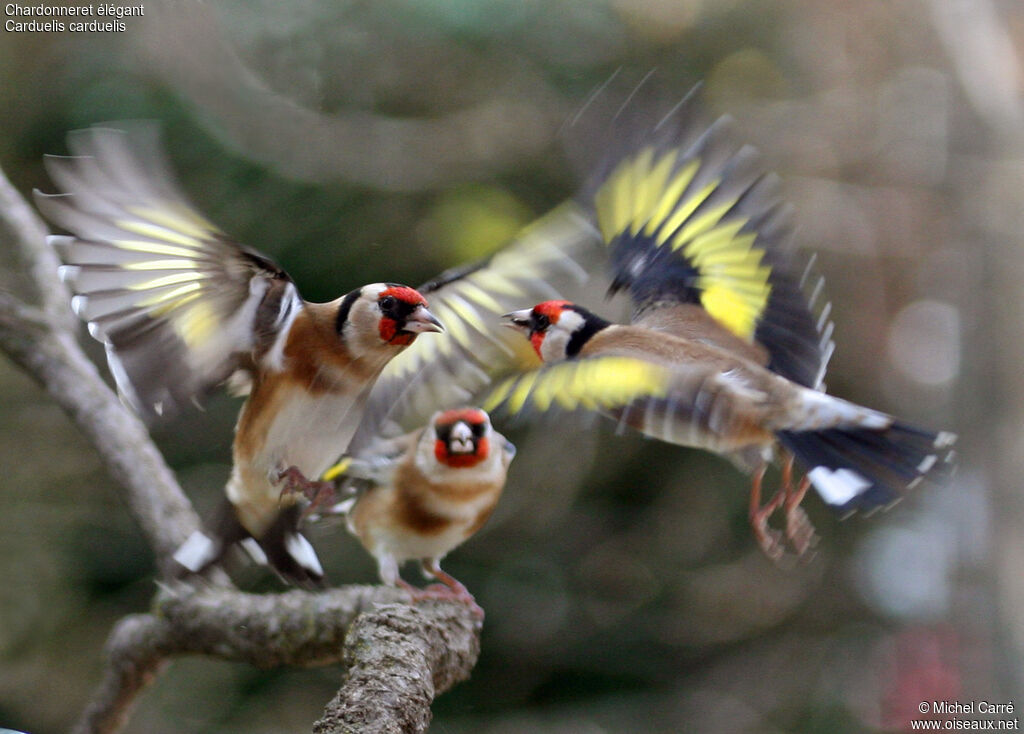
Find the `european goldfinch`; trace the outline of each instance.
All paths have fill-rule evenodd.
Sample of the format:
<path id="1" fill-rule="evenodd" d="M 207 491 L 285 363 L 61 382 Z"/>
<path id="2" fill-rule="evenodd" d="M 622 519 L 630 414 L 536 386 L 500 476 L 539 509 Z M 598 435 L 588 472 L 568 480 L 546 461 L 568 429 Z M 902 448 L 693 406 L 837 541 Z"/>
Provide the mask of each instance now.
<path id="1" fill-rule="evenodd" d="M 727 117 L 703 126 L 692 100 L 687 100 L 654 128 L 624 127 L 615 149 L 585 190 L 584 199 L 608 248 L 613 290 L 627 290 L 635 307 L 630 325 L 616 325 L 569 301 L 551 300 L 507 314 L 508 324 L 527 337 L 545 366 L 501 381 L 483 404 L 490 411 L 502 404 L 511 413 L 557 408 L 598 410 L 655 438 L 728 454 L 754 474 L 750 512 L 757 539 L 771 557 L 782 553 L 780 538 L 766 525 L 773 511 L 785 504 L 787 538 L 801 554 L 813 542 L 813 532 L 798 505 L 810 483 L 828 504 L 843 513 L 887 506 L 924 478 L 937 477 L 949 468 L 954 434 L 917 429 L 888 415 L 824 394 L 822 380 L 833 347 L 827 306 L 818 306 L 820 281 L 812 284 L 790 254 L 791 225 L 776 192 L 777 181 L 763 171 L 754 149 L 734 143 Z M 782 490 L 761 507 L 761 479 L 775 447 L 784 448 Z M 806 469 L 806 479 L 797 487 L 791 480 L 792 456 Z"/>
<path id="2" fill-rule="evenodd" d="M 326 479 L 342 476 L 364 482 L 348 482 L 350 487 L 362 486 L 355 496 L 337 505 L 332 512 L 346 515 L 348 528 L 377 561 L 381 582 L 408 590 L 415 601 L 428 596 L 460 599 L 479 609 L 464 586 L 441 569 L 440 561 L 452 550 L 477 532 L 490 516 L 504 488 L 508 467 L 516 451 L 513 445 L 492 428 L 488 413 L 476 408 L 460 408 L 435 412 L 426 426 L 392 439 L 381 439 L 354 456 L 346 458 L 325 475 Z M 424 573 L 445 585 L 439 590 L 422 591 L 404 581 L 399 574 L 401 564 L 409 560 L 419 560 Z"/>
<path id="3" fill-rule="evenodd" d="M 251 553 L 265 558 L 288 581 L 317 585 L 324 575 L 314 549 L 298 530 L 298 493 L 319 486 L 311 483 L 345 450 L 360 421 L 369 391 L 387 363 L 423 333 L 443 331 L 420 292 L 391 282 L 366 285 L 326 304 L 303 301 L 290 277 L 265 256 L 235 242 L 208 221 L 185 199 L 162 157 L 152 128 L 125 131 L 98 127 L 70 134 L 71 157 L 46 157 L 48 171 L 63 194 L 35 194 L 38 206 L 50 220 L 73 235 L 50 237 L 64 262 L 60 273 L 75 293 L 71 304 L 95 338 L 105 345 L 108 363 L 123 400 L 146 419 L 173 412 L 229 379 L 234 391 L 248 395 L 238 419 L 233 447 L 233 467 L 226 488 L 228 507 L 206 532 L 196 532 L 174 556 L 186 571 L 199 572 L 217 561 L 233 542 L 254 538 L 259 547 L 246 543 Z"/>

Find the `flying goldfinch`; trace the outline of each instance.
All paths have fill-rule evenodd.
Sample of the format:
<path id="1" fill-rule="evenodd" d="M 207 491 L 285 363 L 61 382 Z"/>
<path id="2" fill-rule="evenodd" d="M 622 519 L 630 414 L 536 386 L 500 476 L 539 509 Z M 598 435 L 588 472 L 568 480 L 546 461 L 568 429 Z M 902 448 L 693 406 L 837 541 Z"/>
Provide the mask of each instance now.
<path id="1" fill-rule="evenodd" d="M 545 366 L 500 381 L 483 404 L 489 411 L 501 406 L 510 414 L 561 409 L 599 411 L 654 438 L 728 454 L 753 474 L 750 515 L 758 542 L 772 558 L 784 550 L 780 536 L 767 525 L 772 512 L 784 505 L 788 540 L 800 554 L 813 543 L 813 531 L 798 504 L 811 484 L 828 504 L 843 513 L 887 506 L 924 478 L 936 478 L 950 469 L 954 434 L 916 428 L 885 414 L 825 394 L 822 381 L 833 347 L 827 306 L 819 305 L 820 280 L 811 284 L 791 253 L 791 223 L 778 194 L 776 178 L 764 171 L 754 148 L 735 143 L 728 117 L 703 125 L 694 100 L 689 98 L 654 127 L 618 120 L 615 146 L 582 194 L 609 255 L 613 291 L 627 290 L 634 308 L 629 325 L 614 324 L 566 300 L 550 300 L 507 314 L 508 324 L 526 336 Z M 762 507 L 761 482 L 767 464 L 780 446 L 783 458 L 782 488 Z M 798 485 L 791 476 L 794 456 L 807 473 Z"/>
<path id="2" fill-rule="evenodd" d="M 265 256 L 232 240 L 201 215 L 183 196 L 162 156 L 152 128 L 128 131 L 96 127 L 69 136 L 70 157 L 46 157 L 47 169 L 62 194 L 36 194 L 37 205 L 52 222 L 73 234 L 49 239 L 64 261 L 60 274 L 74 292 L 72 308 L 87 323 L 90 334 L 105 345 L 108 363 L 123 400 L 146 420 L 178 410 L 229 379 L 235 391 L 248 395 L 238 419 L 233 447 L 233 467 L 226 488 L 228 505 L 206 531 L 198 531 L 174 555 L 185 571 L 199 572 L 220 559 L 230 544 L 253 537 L 272 567 L 290 582 L 319 585 L 324 574 L 314 549 L 298 529 L 300 494 L 317 489 L 314 482 L 345 449 L 357 428 L 371 387 L 389 361 L 414 342 L 420 333 L 444 331 L 421 294 L 409 287 L 391 283 L 368 284 L 326 304 L 303 301 L 290 277 Z"/>

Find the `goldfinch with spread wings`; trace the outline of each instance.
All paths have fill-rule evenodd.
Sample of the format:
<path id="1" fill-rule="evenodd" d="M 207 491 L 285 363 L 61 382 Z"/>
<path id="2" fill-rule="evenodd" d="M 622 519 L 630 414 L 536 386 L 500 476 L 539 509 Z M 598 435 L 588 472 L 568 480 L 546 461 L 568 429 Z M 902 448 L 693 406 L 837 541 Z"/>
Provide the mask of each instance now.
<path id="1" fill-rule="evenodd" d="M 90 334 L 105 345 L 108 363 L 123 401 L 147 419 L 179 410 L 229 378 L 236 389 L 248 395 L 238 419 L 233 447 L 233 467 L 226 488 L 228 508 L 207 532 L 196 532 L 174 556 L 185 570 L 199 572 L 218 560 L 232 543 L 254 538 L 259 547 L 247 546 L 289 581 L 307 585 L 321 583 L 323 572 L 313 547 L 298 530 L 300 493 L 338 458 L 356 431 L 371 387 L 388 362 L 424 333 L 443 331 L 421 294 L 409 287 L 390 283 L 368 284 L 326 304 L 303 301 L 290 277 L 266 257 L 232 240 L 207 220 L 187 201 L 162 157 L 152 127 L 127 131 L 96 127 L 69 136 L 70 157 L 47 157 L 47 169 L 63 194 L 37 194 L 37 204 L 50 220 L 73 235 L 51 237 L 64 262 L 61 273 L 74 292 L 72 308 L 88 325 Z"/>
<path id="2" fill-rule="evenodd" d="M 483 404 L 489 411 L 502 404 L 510 414 L 554 408 L 598 410 L 657 439 L 728 454 L 754 473 L 750 515 L 760 545 L 774 558 L 783 551 L 778 534 L 768 528 L 768 518 L 781 505 L 785 505 L 787 538 L 801 554 L 813 542 L 813 532 L 798 504 L 811 484 L 828 504 L 843 513 L 887 506 L 924 478 L 936 478 L 950 468 L 952 434 L 919 429 L 879 412 L 825 394 L 821 383 L 833 347 L 827 308 L 816 305 L 820 283 L 810 284 L 790 253 L 791 227 L 774 178 L 764 172 L 754 149 L 734 143 L 727 117 L 708 126 L 701 123 L 694 101 L 687 99 L 654 129 L 620 121 L 619 147 L 598 171 L 583 194 L 609 252 L 614 290 L 628 291 L 635 310 L 629 325 L 614 324 L 569 301 L 551 300 L 506 315 L 510 325 L 525 335 L 546 366 L 502 381 Z M 782 489 L 762 507 L 761 480 L 767 463 L 780 445 L 784 455 Z M 807 477 L 796 487 L 791 479 L 792 457 L 804 467 Z"/>

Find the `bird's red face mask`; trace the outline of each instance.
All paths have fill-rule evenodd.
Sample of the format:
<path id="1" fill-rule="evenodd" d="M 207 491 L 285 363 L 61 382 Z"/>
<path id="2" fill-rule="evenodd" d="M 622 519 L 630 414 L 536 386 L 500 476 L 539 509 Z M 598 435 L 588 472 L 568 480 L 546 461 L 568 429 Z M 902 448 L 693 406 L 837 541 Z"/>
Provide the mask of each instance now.
<path id="1" fill-rule="evenodd" d="M 428 331 L 441 332 L 443 328 L 440 323 L 427 309 L 427 303 L 424 297 L 416 290 L 407 286 L 391 285 L 378 295 L 378 304 L 382 315 L 379 322 L 379 333 L 382 340 L 392 345 L 403 346 L 411 344 L 419 333 Z"/>
<path id="2" fill-rule="evenodd" d="M 489 453 L 489 444 L 488 435 L 489 421 L 485 413 L 477 409 L 459 409 L 444 412 L 434 420 L 435 439 L 434 454 L 438 462 L 453 468 L 465 468 L 474 466 L 486 459 Z"/>
<path id="3" fill-rule="evenodd" d="M 504 316 L 510 320 L 508 325 L 525 333 L 538 356 L 543 360 L 542 345 L 550 327 L 558 322 L 566 306 L 571 305 L 569 301 L 561 300 L 553 300 L 540 303 L 531 309 L 513 312 Z"/>

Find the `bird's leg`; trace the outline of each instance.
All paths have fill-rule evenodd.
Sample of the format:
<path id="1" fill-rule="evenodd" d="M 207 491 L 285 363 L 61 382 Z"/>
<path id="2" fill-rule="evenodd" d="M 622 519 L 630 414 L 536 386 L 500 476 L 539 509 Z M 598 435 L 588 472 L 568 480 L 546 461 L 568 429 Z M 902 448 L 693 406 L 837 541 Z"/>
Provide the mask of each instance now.
<path id="1" fill-rule="evenodd" d="M 800 505 L 811 484 L 810 479 L 804 475 L 797 487 L 793 488 L 792 479 L 793 457 L 789 456 L 783 467 L 783 485 L 785 489 L 785 501 L 784 505 L 786 533 L 787 538 L 798 555 L 802 555 L 818 542 L 818 537 L 806 513 Z"/>
<path id="2" fill-rule="evenodd" d="M 419 589 L 399 580 L 399 585 L 409 592 L 414 602 L 429 599 L 456 601 L 467 605 L 475 617 L 482 619 L 484 615 L 483 609 L 476 603 L 475 599 L 462 583 L 441 569 L 439 563 L 436 559 L 422 559 L 421 564 L 424 573 L 438 580 L 441 584 L 434 584 L 424 589 Z"/>
<path id="3" fill-rule="evenodd" d="M 761 505 L 762 482 L 767 468 L 766 463 L 762 462 L 758 469 L 753 473 L 749 507 L 750 520 L 755 537 L 764 553 L 774 561 L 778 561 L 784 552 L 780 533 L 770 528 L 768 522 L 771 516 L 778 508 L 786 496 L 781 487 L 765 505 Z"/>
<path id="4" fill-rule="evenodd" d="M 280 497 L 283 501 L 289 495 L 300 494 L 310 501 L 310 505 L 303 511 L 303 517 L 305 517 L 320 507 L 334 503 L 336 499 L 335 488 L 333 482 L 308 479 L 298 467 L 293 465 L 284 469 L 280 469 L 275 472 L 274 481 L 282 485 Z"/>

